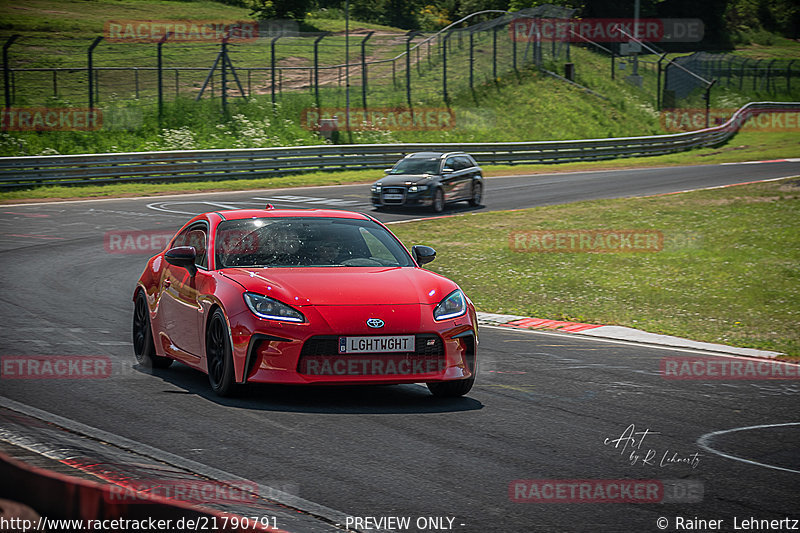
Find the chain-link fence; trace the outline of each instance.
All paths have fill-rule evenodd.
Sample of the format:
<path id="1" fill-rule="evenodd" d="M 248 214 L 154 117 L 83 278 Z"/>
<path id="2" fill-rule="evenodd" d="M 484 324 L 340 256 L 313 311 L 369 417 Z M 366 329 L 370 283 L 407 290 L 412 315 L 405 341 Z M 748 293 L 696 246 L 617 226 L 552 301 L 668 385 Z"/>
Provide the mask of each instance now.
<path id="1" fill-rule="evenodd" d="M 692 100 L 705 89 L 703 80 L 715 80 L 719 88 L 728 88 L 736 92 L 775 96 L 788 95 L 800 92 L 800 60 L 786 59 L 756 59 L 730 54 L 714 54 L 700 52 L 676 58 L 669 62 L 664 71 L 664 107 L 671 108 L 689 105 Z"/>
<path id="2" fill-rule="evenodd" d="M 0 35 L 3 45 L 3 101 L 6 107 L 73 105 L 91 108 L 129 105 L 160 112 L 165 102 L 180 99 L 219 98 L 224 108 L 231 99 L 267 95 L 274 104 L 289 94 L 310 94 L 316 107 L 349 105 L 354 107 L 409 106 L 449 103 L 452 97 L 531 64 L 568 57 L 569 43 L 544 42 L 536 36 L 515 36 L 515 22 L 528 18 L 569 17 L 573 10 L 541 5 L 465 27 L 453 27 L 438 33 L 394 33 L 362 30 L 350 33 L 348 40 L 344 33 L 303 33 L 292 31 L 261 32 L 255 39 L 184 42 L 167 36 L 158 42 L 125 41 L 102 36 L 89 40 L 62 40 L 20 35 Z"/>

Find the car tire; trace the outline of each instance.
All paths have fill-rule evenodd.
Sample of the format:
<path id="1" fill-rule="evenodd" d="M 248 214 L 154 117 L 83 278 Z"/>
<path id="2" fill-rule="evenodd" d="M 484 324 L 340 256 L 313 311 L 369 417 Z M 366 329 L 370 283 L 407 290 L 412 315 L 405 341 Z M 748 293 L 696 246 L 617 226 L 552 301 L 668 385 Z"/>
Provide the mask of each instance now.
<path id="1" fill-rule="evenodd" d="M 148 307 L 144 292 L 140 290 L 135 300 L 135 305 L 132 330 L 133 336 L 134 355 L 138 363 L 144 367 L 149 368 L 168 368 L 173 362 L 172 358 L 157 356 L 156 354 L 152 332 Z"/>
<path id="2" fill-rule="evenodd" d="M 451 381 L 435 382 L 430 382 L 426 384 L 432 394 L 437 397 L 448 398 L 460 397 L 468 393 L 473 386 L 475 379 L 474 377 L 468 379 Z"/>
<path id="3" fill-rule="evenodd" d="M 445 206 L 444 192 L 441 188 L 437 188 L 434 192 L 433 200 L 431 205 L 433 212 L 438 213 L 443 213 Z"/>
<path id="4" fill-rule="evenodd" d="M 480 206 L 481 204 L 483 188 L 481 181 L 473 181 L 472 188 L 472 195 L 468 202 L 470 206 L 475 207 Z"/>
<path id="5" fill-rule="evenodd" d="M 218 307 L 211 316 L 206 331 L 206 355 L 207 369 L 211 389 L 219 396 L 228 396 L 233 392 L 234 382 L 234 372 L 231 343 L 226 319 L 222 310 Z"/>

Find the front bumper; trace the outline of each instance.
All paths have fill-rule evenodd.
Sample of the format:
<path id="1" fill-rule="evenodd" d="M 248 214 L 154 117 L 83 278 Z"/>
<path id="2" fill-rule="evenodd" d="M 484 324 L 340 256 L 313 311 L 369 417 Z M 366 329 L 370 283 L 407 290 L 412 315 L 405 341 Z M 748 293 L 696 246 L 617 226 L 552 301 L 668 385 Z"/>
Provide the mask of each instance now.
<path id="1" fill-rule="evenodd" d="M 304 308 L 309 318 L 308 324 L 290 324 L 243 316 L 249 324 L 238 323 L 233 329 L 234 353 L 238 382 L 280 383 L 289 384 L 392 384 L 442 381 L 466 379 L 474 376 L 476 371 L 477 332 L 472 313 L 450 320 L 437 322 L 431 319 L 412 328 L 399 327 L 378 333 L 361 326 L 365 320 L 354 319 L 349 329 L 337 331 L 322 322 L 314 320 L 313 313 Z M 391 353 L 340 354 L 337 349 L 339 336 L 372 336 L 376 335 L 415 335 L 414 351 Z M 366 309 L 356 309 L 354 314 L 376 316 L 377 311 Z"/>
<path id="2" fill-rule="evenodd" d="M 412 192 L 406 187 L 387 187 L 382 187 L 381 192 L 371 191 L 371 201 L 374 207 L 406 206 L 432 206 L 434 189 L 429 187 Z M 403 198 L 391 197 L 386 195 L 401 195 Z"/>

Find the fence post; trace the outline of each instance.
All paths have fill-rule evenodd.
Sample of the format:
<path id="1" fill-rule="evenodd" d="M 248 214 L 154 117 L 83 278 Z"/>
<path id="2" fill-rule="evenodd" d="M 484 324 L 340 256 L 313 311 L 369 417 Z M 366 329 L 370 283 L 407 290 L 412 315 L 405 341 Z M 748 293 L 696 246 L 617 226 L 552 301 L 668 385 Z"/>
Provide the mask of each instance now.
<path id="1" fill-rule="evenodd" d="M 368 78 L 367 71 L 366 54 L 365 49 L 367 40 L 374 34 L 374 31 L 369 31 L 366 35 L 362 40 L 360 44 L 361 48 L 362 76 L 362 101 L 365 112 L 367 108 L 367 92 Z"/>
<path id="2" fill-rule="evenodd" d="M 493 82 L 496 82 L 497 78 L 497 32 L 500 27 L 496 26 L 493 29 L 493 33 L 492 37 L 493 41 L 492 56 L 493 68 L 492 73 L 493 71 Z"/>
<path id="3" fill-rule="evenodd" d="M 226 118 L 228 116 L 227 99 L 227 79 L 226 75 L 227 69 L 226 61 L 227 55 L 227 37 L 224 37 L 221 42 L 221 50 L 220 52 L 222 60 L 221 77 L 221 97 L 223 113 Z"/>
<path id="4" fill-rule="evenodd" d="M 88 54 L 88 92 L 89 108 L 94 109 L 94 89 L 93 82 L 94 84 L 93 61 L 93 51 L 103 38 L 102 36 L 97 36 L 89 47 L 87 52 Z"/>
<path id="5" fill-rule="evenodd" d="M 767 91 L 770 91 L 770 85 L 771 77 L 772 65 L 775 63 L 776 59 L 773 59 L 768 63 L 766 75 L 766 85 Z"/>
<path id="6" fill-rule="evenodd" d="M 57 99 L 58 93 L 58 86 L 57 75 L 58 71 L 54 68 L 53 73 L 53 97 Z M 138 78 L 137 80 L 137 100 L 138 98 Z"/>
<path id="7" fill-rule="evenodd" d="M 791 93 L 791 68 L 792 64 L 797 60 L 791 60 L 788 64 L 786 70 L 786 72 L 787 93 Z"/>
<path id="8" fill-rule="evenodd" d="M 730 86 L 732 81 L 732 66 L 733 62 L 731 58 L 728 58 L 727 62 L 728 66 L 727 77 L 727 81 L 726 86 Z"/>
<path id="9" fill-rule="evenodd" d="M 411 90 L 411 70 L 410 43 L 419 32 L 414 31 L 410 31 L 407 35 L 406 42 L 406 89 L 407 101 L 409 108 L 413 107 L 412 103 Z"/>
<path id="10" fill-rule="evenodd" d="M 162 47 L 167 38 L 166 34 L 157 44 L 157 88 L 158 110 L 158 114 L 159 126 L 163 116 L 163 64 Z"/>
<path id="11" fill-rule="evenodd" d="M 473 64 L 474 56 L 474 32 L 470 30 L 469 33 L 469 85 L 471 92 L 473 89 L 473 82 L 474 74 L 473 72 L 474 68 Z"/>
<path id="12" fill-rule="evenodd" d="M 11 71 L 8 58 L 8 50 L 15 40 L 21 36 L 18 34 L 14 34 L 6 40 L 3 46 L 2 56 L 3 58 L 4 86 L 5 108 L 10 108 L 12 103 L 11 94 L 11 81 L 10 79 Z"/>
<path id="13" fill-rule="evenodd" d="M 741 63 L 740 70 L 740 75 L 739 90 L 742 90 L 744 77 L 745 67 L 746 64 L 749 60 L 749 58 L 744 58 L 743 62 Z"/>
<path id="14" fill-rule="evenodd" d="M 314 58 L 314 86 L 316 108 L 320 108 L 319 85 L 319 76 L 318 53 L 318 48 L 319 42 L 327 36 L 330 32 L 325 32 L 314 40 L 313 46 L 314 46 L 313 52 Z"/>
<path id="15" fill-rule="evenodd" d="M 451 34 L 450 31 L 444 35 L 443 40 L 443 76 L 443 98 L 446 104 L 449 102 L 447 87 L 447 42 Z"/>
<path id="16" fill-rule="evenodd" d="M 757 76 L 758 71 L 758 67 L 762 60 L 756 60 L 755 71 L 755 73 L 753 77 L 753 85 L 752 90 L 754 91 L 756 90 Z"/>
<path id="17" fill-rule="evenodd" d="M 712 79 L 710 84 L 707 86 L 705 94 L 705 108 L 706 114 L 705 123 L 705 127 L 709 129 L 710 115 L 710 100 L 711 94 L 710 96 L 711 89 L 716 82 L 716 79 Z"/>
<path id="18" fill-rule="evenodd" d="M 276 94 L 275 90 L 276 82 L 276 43 L 281 36 L 279 35 L 271 39 L 271 58 L 270 62 L 271 78 L 271 101 L 274 113 L 276 110 Z"/>
<path id="19" fill-rule="evenodd" d="M 664 53 L 659 59 L 657 65 L 657 76 L 656 99 L 656 106 L 659 111 L 662 109 L 661 84 L 662 72 L 662 61 L 666 58 L 668 54 Z"/>
<path id="20" fill-rule="evenodd" d="M 611 51 L 611 80 L 615 80 L 615 58 L 614 43 L 611 43 L 610 49 Z"/>
<path id="21" fill-rule="evenodd" d="M 511 40 L 512 46 L 512 61 L 513 69 L 516 73 L 517 69 L 517 48 L 516 31 L 513 31 Z"/>

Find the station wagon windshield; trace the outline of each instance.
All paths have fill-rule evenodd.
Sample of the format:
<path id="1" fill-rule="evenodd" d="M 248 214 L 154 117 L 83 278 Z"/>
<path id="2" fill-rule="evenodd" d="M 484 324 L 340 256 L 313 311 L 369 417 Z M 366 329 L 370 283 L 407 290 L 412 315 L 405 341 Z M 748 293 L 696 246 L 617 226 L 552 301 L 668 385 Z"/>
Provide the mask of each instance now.
<path id="1" fill-rule="evenodd" d="M 398 162 L 389 173 L 394 175 L 399 174 L 434 174 L 438 173 L 439 167 L 439 158 L 434 157 L 430 158 L 414 158 L 404 159 Z"/>

